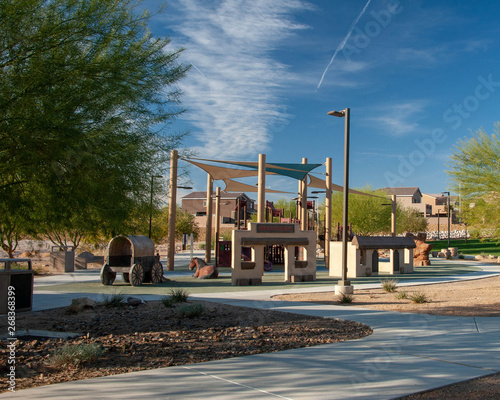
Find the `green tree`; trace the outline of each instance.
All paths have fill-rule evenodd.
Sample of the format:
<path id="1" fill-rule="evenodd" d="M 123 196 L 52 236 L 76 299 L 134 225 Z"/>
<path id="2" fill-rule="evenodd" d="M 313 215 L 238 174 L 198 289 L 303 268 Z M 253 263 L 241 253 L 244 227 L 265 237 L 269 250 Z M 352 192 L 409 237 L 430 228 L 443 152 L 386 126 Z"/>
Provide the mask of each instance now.
<path id="1" fill-rule="evenodd" d="M 494 129 L 495 133 L 489 135 L 480 128 L 471 138 L 460 139 L 454 147 L 454 151 L 449 164 L 448 173 L 451 179 L 451 188 L 454 192 L 459 193 L 462 201 L 461 210 L 461 217 L 470 226 L 480 229 L 487 229 L 495 231 L 498 236 L 500 232 L 500 122 L 496 122 Z"/>
<path id="2" fill-rule="evenodd" d="M 390 197 L 382 191 L 375 191 L 369 187 L 356 190 L 372 195 L 368 196 L 353 194 L 349 194 L 349 212 L 348 221 L 352 226 L 352 230 L 355 234 L 366 235 L 389 234 L 391 231 L 391 216 L 392 210 Z M 416 232 L 425 231 L 427 225 L 427 221 L 417 210 L 410 208 L 404 208 L 397 205 L 396 214 L 396 224 L 397 234 L 408 232 Z M 336 228 L 338 224 L 342 225 L 343 219 L 343 193 L 339 192 L 335 192 L 332 196 L 332 232 L 336 232 Z M 324 218 L 325 208 L 324 202 L 320 207 L 320 214 L 322 219 Z"/>
<path id="3" fill-rule="evenodd" d="M 349 213 L 348 220 L 352 227 L 352 231 L 360 235 L 367 235 L 381 233 L 389 233 L 391 220 L 391 207 L 382 204 L 390 203 L 389 197 L 384 193 L 380 191 L 374 191 L 368 187 L 363 189 L 357 189 L 372 196 L 368 196 L 353 194 L 349 194 Z M 332 196 L 332 229 L 335 233 L 338 222 L 342 226 L 343 216 L 343 193 L 339 192 L 334 192 Z M 325 206 L 324 202 L 320 207 L 321 218 L 324 219 Z"/>
<path id="4" fill-rule="evenodd" d="M 0 207 L 13 214 L 12 203 L 3 196 L 10 187 L 17 186 L 31 212 L 31 230 L 37 233 L 53 235 L 52 239 L 58 242 L 81 237 L 117 233 L 127 227 L 135 210 L 147 208 L 151 175 L 162 174 L 168 166 L 169 150 L 180 145 L 183 133 L 171 133 L 170 125 L 182 111 L 175 83 L 185 75 L 188 67 L 177 62 L 182 49 L 170 50 L 168 38 L 154 38 L 147 27 L 152 14 L 141 9 L 140 3 L 133 0 L 1 0 L 0 5 L 0 150 Z"/>
<path id="5" fill-rule="evenodd" d="M 411 207 L 403 208 L 398 205 L 396 212 L 396 228 L 397 234 L 409 232 L 413 233 L 424 232 L 426 231 L 428 222 L 426 218 L 417 210 Z"/>

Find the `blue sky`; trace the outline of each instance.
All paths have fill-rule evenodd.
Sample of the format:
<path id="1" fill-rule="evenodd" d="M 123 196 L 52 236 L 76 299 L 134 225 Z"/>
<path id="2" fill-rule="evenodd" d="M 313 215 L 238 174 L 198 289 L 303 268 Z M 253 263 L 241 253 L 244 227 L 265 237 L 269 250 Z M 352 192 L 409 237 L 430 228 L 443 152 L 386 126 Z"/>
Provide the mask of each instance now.
<path id="1" fill-rule="evenodd" d="M 446 163 L 458 139 L 468 136 L 482 127 L 491 134 L 495 122 L 500 120 L 498 109 L 500 94 L 500 2 L 478 1 L 301 0 L 168 0 L 166 12 L 155 18 L 151 27 L 154 34 L 170 36 L 173 47 L 186 47 L 181 61 L 194 65 L 180 85 L 184 93 L 182 101 L 188 111 L 176 124 L 176 128 L 191 130 L 184 144 L 196 150 L 201 158 L 256 161 L 260 152 L 266 154 L 267 162 L 296 163 L 306 157 L 312 163 L 324 163 L 327 156 L 333 158 L 333 182 L 342 185 L 343 173 L 344 119 L 328 116 L 327 111 L 351 108 L 350 187 L 419 186 L 424 193 L 437 193 L 447 189 Z M 297 192 L 297 182 L 289 178 L 267 178 L 266 186 L 271 189 Z M 192 184 L 196 190 L 206 190 L 206 174 L 193 168 L 191 174 Z M 150 0 L 145 3 L 155 9 L 157 2 Z M 324 173 L 324 167 L 319 167 L 315 172 Z M 269 196 L 272 201 L 281 196 Z"/>

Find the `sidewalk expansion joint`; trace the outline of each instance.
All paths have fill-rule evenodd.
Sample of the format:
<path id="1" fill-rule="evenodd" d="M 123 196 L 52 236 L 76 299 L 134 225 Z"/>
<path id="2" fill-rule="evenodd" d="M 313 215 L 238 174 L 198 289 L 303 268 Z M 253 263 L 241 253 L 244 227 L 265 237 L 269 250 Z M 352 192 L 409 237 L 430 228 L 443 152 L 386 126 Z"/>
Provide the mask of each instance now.
<path id="1" fill-rule="evenodd" d="M 293 399 L 286 397 L 273 393 L 257 388 L 240 383 L 211 374 L 206 373 L 198 370 L 194 368 L 183 366 L 182 368 L 198 373 L 202 375 L 216 379 L 235 385 L 239 386 L 262 393 L 273 396 L 280 399 L 289 400 L 293 400 Z"/>

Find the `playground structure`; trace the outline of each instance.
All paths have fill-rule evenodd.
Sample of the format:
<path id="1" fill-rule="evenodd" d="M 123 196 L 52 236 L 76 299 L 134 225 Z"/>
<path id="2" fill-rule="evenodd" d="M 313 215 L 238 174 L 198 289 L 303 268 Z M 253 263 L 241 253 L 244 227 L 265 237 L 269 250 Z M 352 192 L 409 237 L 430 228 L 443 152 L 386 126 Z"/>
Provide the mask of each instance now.
<path id="1" fill-rule="evenodd" d="M 232 285 L 238 286 L 255 285 L 261 285 L 264 271 L 264 246 L 272 244 L 283 245 L 285 254 L 284 261 L 284 282 L 293 282 L 311 281 L 316 279 L 316 231 L 302 231 L 299 224 L 263 223 L 250 223 L 247 230 L 233 230 L 232 235 Z M 242 246 L 251 247 L 251 261 L 242 260 Z M 295 247 L 299 247 L 299 258 L 295 258 Z"/>
<path id="2" fill-rule="evenodd" d="M 348 253 L 347 277 L 352 278 L 384 274 L 390 275 L 411 273 L 414 271 L 413 256 L 413 250 L 416 246 L 415 241 L 410 237 L 386 237 L 354 236 L 352 242 L 349 242 L 347 247 Z M 342 242 L 332 242 L 330 244 L 330 253 L 329 276 L 340 276 L 342 272 L 341 270 Z M 389 262 L 379 262 L 379 250 L 390 250 L 390 258 Z"/>
<path id="3" fill-rule="evenodd" d="M 154 255 L 154 243 L 150 238 L 140 235 L 125 235 L 115 237 L 109 242 L 104 264 L 100 274 L 102 285 L 112 285 L 116 278 L 116 273 L 121 273 L 124 281 L 134 286 L 140 286 L 143 282 L 156 284 L 161 282 L 163 278 L 163 267 L 159 259 L 159 255 Z"/>

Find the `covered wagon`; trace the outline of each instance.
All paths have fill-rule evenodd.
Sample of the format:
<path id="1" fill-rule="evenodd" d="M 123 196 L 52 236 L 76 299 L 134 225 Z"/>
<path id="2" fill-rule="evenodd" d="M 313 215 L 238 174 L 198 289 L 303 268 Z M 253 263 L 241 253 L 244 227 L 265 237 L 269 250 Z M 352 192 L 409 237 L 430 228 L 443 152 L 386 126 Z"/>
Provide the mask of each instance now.
<path id="1" fill-rule="evenodd" d="M 140 286 L 143 282 L 156 284 L 161 282 L 163 277 L 163 267 L 158 256 L 154 254 L 154 243 L 150 238 L 140 235 L 124 235 L 115 237 L 109 242 L 107 252 L 100 276 L 103 285 L 112 285 L 115 280 L 117 273 L 121 273 L 124 281 L 134 286 Z"/>

